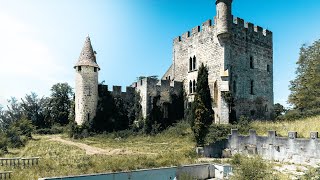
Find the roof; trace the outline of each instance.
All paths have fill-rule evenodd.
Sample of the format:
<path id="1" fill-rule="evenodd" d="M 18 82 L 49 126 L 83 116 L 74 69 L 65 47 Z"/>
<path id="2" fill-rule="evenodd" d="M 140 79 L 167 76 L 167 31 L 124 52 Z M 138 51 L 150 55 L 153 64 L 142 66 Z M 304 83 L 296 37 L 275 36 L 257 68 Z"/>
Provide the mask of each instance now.
<path id="1" fill-rule="evenodd" d="M 87 36 L 83 47 L 78 60 L 79 61 L 75 64 L 74 68 L 78 66 L 88 66 L 97 67 L 100 71 L 100 68 L 97 63 L 96 60 L 95 52 L 93 50 L 91 43 L 90 37 L 88 36 Z"/>

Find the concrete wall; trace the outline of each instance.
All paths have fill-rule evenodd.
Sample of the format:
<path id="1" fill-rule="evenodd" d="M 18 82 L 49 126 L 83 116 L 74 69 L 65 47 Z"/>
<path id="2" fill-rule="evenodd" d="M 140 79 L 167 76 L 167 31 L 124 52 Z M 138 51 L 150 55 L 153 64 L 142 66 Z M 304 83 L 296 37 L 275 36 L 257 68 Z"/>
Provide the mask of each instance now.
<path id="1" fill-rule="evenodd" d="M 217 178 L 222 179 L 226 177 L 231 173 L 232 169 L 230 165 L 208 164 L 198 164 L 194 165 L 190 165 L 178 167 L 161 168 L 151 169 L 140 170 L 127 172 L 107 173 L 103 174 L 96 174 L 76 176 L 61 177 L 45 178 L 41 178 L 38 180 L 51 180 L 55 179 L 66 180 L 113 180 L 117 179 L 126 180 L 126 179 L 131 180 L 163 180 L 176 179 L 174 178 L 181 179 L 179 177 L 190 176 L 196 179 L 200 179 Z"/>
<path id="2" fill-rule="evenodd" d="M 320 163 L 320 142 L 318 138 L 318 132 L 310 132 L 310 138 L 297 138 L 297 132 L 288 132 L 288 137 L 278 137 L 275 131 L 268 131 L 268 136 L 258 136 L 254 130 L 250 130 L 249 136 L 239 135 L 237 130 L 232 130 L 227 141 L 215 143 L 204 147 L 204 152 L 205 156 L 212 157 L 217 156 L 217 152 L 222 152 L 233 155 L 238 153 L 242 154 L 251 155 L 255 154 L 259 155 L 264 159 L 301 164 L 315 165 Z"/>

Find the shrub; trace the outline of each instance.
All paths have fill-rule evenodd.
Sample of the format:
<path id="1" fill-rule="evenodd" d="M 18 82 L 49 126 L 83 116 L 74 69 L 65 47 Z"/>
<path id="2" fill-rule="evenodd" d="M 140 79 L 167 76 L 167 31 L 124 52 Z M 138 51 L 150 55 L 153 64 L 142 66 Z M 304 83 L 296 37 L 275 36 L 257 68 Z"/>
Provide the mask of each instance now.
<path id="1" fill-rule="evenodd" d="M 71 121 L 68 126 L 69 126 L 68 128 L 68 132 L 67 132 L 70 138 L 79 139 L 85 138 L 89 136 L 89 123 L 87 122 L 80 126 L 78 125 L 73 121 Z"/>
<path id="2" fill-rule="evenodd" d="M 227 138 L 228 134 L 230 134 L 230 130 L 234 127 L 232 125 L 226 124 L 228 125 L 220 124 L 212 124 L 209 128 L 209 132 L 206 137 L 206 143 L 213 143 Z"/>
<path id="3" fill-rule="evenodd" d="M 1 155 L 8 152 L 7 148 L 8 146 L 8 140 L 5 134 L 4 133 L 0 133 L 0 155 Z"/>
<path id="4" fill-rule="evenodd" d="M 8 143 L 9 147 L 16 148 L 21 147 L 25 145 L 27 139 L 22 137 L 21 134 L 21 132 L 19 128 L 15 126 L 10 126 L 8 130 L 6 131 L 6 135 L 8 139 Z"/>
<path id="5" fill-rule="evenodd" d="M 24 118 L 23 118 L 12 125 L 16 127 L 20 130 L 20 134 L 23 135 L 24 135 L 29 138 L 32 138 L 32 135 L 31 135 L 35 128 L 33 127 L 35 126 L 33 126 L 31 121 Z"/>
<path id="6" fill-rule="evenodd" d="M 244 116 L 240 116 L 239 120 L 235 127 L 235 128 L 239 130 L 239 132 L 243 134 L 247 134 L 251 128 L 251 121 L 248 117 Z"/>
<path id="7" fill-rule="evenodd" d="M 234 166 L 234 174 L 231 179 L 240 180 L 244 180 L 253 179 L 251 180 L 258 179 L 276 179 L 275 175 L 273 173 L 272 175 L 272 170 L 270 166 L 266 163 L 265 163 L 261 157 L 257 156 L 249 158 L 244 156 L 236 155 L 232 158 L 231 162 Z"/>
<path id="8" fill-rule="evenodd" d="M 65 128 L 61 126 L 55 125 L 50 128 L 44 128 L 35 130 L 35 133 L 38 134 L 59 134 L 64 132 L 65 130 Z"/>

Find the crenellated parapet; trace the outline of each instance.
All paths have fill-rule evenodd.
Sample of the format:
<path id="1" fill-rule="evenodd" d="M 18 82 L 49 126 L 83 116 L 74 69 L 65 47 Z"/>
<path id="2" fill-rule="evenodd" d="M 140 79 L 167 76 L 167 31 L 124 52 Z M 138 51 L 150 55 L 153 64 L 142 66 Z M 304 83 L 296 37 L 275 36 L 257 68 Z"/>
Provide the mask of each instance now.
<path id="1" fill-rule="evenodd" d="M 119 96 L 125 99 L 132 97 L 135 95 L 135 88 L 133 87 L 128 86 L 126 87 L 125 88 L 126 91 L 122 91 L 122 87 L 120 86 L 112 86 L 112 90 L 110 91 L 109 92 L 108 85 L 99 85 L 98 89 L 99 91 L 99 96 L 103 96 L 105 94 L 109 93 L 113 96 L 115 97 L 119 97 Z"/>
<path id="2" fill-rule="evenodd" d="M 204 31 L 209 31 L 209 28 L 212 27 L 213 27 L 212 24 L 212 20 L 210 19 L 208 20 L 204 22 L 203 22 L 201 26 L 197 26 L 191 29 L 191 30 L 184 33 L 182 35 L 175 38 L 173 39 L 174 43 L 176 43 L 183 42 L 187 40 L 191 37 L 193 36 L 197 36 L 200 33 Z"/>
<path id="3" fill-rule="evenodd" d="M 250 130 L 248 135 L 240 135 L 237 129 L 232 129 L 230 134 L 226 140 L 208 145 L 204 149 L 207 154 L 204 155 L 209 156 L 214 156 L 213 152 L 214 153 L 220 151 L 220 155 L 232 155 L 240 153 L 246 155 L 259 155 L 264 159 L 280 161 L 293 163 L 315 165 L 320 163 L 320 142 L 318 138 L 318 132 L 310 132 L 310 138 L 299 138 L 298 133 L 294 131 L 289 131 L 287 137 L 281 137 L 277 135 L 277 132 L 272 130 L 267 132 L 267 136 L 258 136 L 255 130 Z"/>
<path id="4" fill-rule="evenodd" d="M 272 32 L 259 26 L 254 25 L 254 24 L 249 22 L 245 22 L 243 19 L 236 17 L 237 18 L 233 18 L 233 38 L 236 40 L 244 41 L 262 46 L 271 48 L 272 46 L 272 39 L 273 35 Z"/>

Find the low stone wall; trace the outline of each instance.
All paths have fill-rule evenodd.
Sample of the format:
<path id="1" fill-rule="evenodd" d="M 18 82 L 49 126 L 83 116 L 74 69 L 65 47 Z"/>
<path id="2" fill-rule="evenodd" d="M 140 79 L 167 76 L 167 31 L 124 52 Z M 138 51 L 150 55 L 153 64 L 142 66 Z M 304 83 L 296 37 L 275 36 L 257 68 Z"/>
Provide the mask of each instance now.
<path id="1" fill-rule="evenodd" d="M 259 155 L 264 159 L 301 164 L 315 165 L 320 163 L 320 142 L 318 138 L 318 132 L 310 132 L 310 138 L 297 138 L 297 132 L 288 132 L 288 137 L 278 137 L 275 131 L 268 131 L 268 136 L 258 136 L 255 130 L 250 130 L 248 136 L 240 135 L 238 134 L 238 130 L 233 129 L 227 140 L 214 143 L 204 147 L 204 155 L 207 157 L 220 157 L 233 155 L 238 153 L 241 154 L 251 155 L 255 154 Z"/>
<path id="2" fill-rule="evenodd" d="M 131 180 L 148 180 L 153 179 L 151 180 L 178 179 L 181 177 L 189 176 L 196 179 L 205 179 L 214 178 L 223 179 L 231 173 L 232 169 L 230 165 L 206 164 L 197 164 L 193 165 L 189 165 L 178 167 L 159 168 L 139 170 L 126 172 L 120 172 L 100 174 L 83 175 L 77 176 L 60 177 L 50 178 L 41 178 L 38 180 L 52 180 L 56 179 L 65 180 L 111 180 L 117 179 L 126 180 L 126 179 Z"/>

